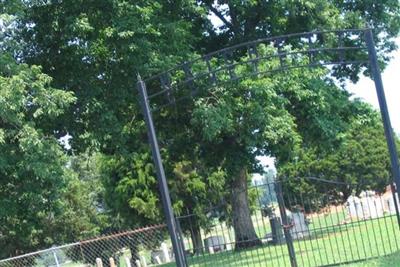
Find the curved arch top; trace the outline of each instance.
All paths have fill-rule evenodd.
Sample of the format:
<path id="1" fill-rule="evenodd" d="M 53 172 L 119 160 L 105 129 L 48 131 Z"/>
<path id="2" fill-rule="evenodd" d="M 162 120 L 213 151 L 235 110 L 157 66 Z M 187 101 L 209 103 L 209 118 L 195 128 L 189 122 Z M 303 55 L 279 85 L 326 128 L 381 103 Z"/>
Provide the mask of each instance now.
<path id="1" fill-rule="evenodd" d="M 249 75 L 257 75 L 271 73 L 296 68 L 330 65 L 360 65 L 368 63 L 367 49 L 364 34 L 372 29 L 366 28 L 362 29 L 352 29 L 304 32 L 260 39 L 239 44 L 210 53 L 190 61 L 184 62 L 168 70 L 144 80 L 148 89 L 148 100 L 157 99 L 150 105 L 154 111 L 175 103 L 183 99 L 192 97 L 197 94 L 197 90 L 200 86 L 209 88 L 224 82 L 237 80 Z M 242 76 L 236 72 L 240 66 L 247 66 L 251 71 Z M 261 63 L 276 60 L 279 64 L 266 68 L 260 68 Z M 262 45 L 273 47 L 273 51 L 259 53 Z"/>

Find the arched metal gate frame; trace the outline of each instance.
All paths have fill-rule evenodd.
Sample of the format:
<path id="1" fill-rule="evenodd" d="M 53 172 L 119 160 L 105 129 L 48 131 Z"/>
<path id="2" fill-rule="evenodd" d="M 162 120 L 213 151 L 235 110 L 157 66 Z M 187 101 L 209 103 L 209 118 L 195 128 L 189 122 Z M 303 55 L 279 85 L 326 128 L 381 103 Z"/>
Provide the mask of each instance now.
<path id="1" fill-rule="evenodd" d="M 372 29 L 354 29 L 323 31 L 293 34 L 257 40 L 240 44 L 214 52 L 177 66 L 156 76 L 143 80 L 138 76 L 137 87 L 139 91 L 143 111 L 147 127 L 153 158 L 155 164 L 161 198 L 177 265 L 181 267 L 188 266 L 185 256 L 178 225 L 175 220 L 163 165 L 152 116 L 152 112 L 158 112 L 185 99 L 196 97 L 198 86 L 195 84 L 201 84 L 209 89 L 219 84 L 237 80 L 253 75 L 258 76 L 276 72 L 298 68 L 326 66 L 330 65 L 337 72 L 349 70 L 349 66 L 356 68 L 368 67 L 375 84 L 378 99 L 390 156 L 392 177 L 398 194 L 400 196 L 400 169 L 393 131 L 390 120 L 374 42 Z M 270 55 L 260 55 L 257 47 L 262 44 L 275 46 L 275 52 Z M 240 66 L 248 66 L 252 67 L 252 72 L 244 77 L 237 74 L 234 69 Z M 266 62 L 273 59 L 279 59 L 279 66 L 263 69 L 258 66 L 262 62 Z M 288 241 L 288 246 L 292 266 L 297 266 L 293 252 Z M 235 61 L 235 56 L 239 55 L 247 55 L 247 59 L 243 61 Z M 397 202 L 395 201 L 397 216 L 399 217 Z M 286 50 L 287 45 L 291 45 L 294 49 Z M 308 58 L 306 62 L 297 58 Z M 213 62 L 219 62 L 218 66 L 214 66 Z M 146 89 L 146 84 L 151 86 Z"/>

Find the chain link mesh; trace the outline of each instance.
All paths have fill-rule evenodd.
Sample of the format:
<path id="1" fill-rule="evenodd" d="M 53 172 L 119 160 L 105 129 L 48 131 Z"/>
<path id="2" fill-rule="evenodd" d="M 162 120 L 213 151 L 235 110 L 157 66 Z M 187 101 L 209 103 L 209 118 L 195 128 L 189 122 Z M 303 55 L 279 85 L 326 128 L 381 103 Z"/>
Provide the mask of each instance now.
<path id="1" fill-rule="evenodd" d="M 70 244 L 39 251 L 3 260 L 0 260 L 0 267 L 85 267 L 100 266 L 107 267 L 118 266 L 123 267 L 146 266 L 164 264 L 173 261 L 173 256 L 171 243 L 168 234 L 166 225 L 155 225 L 147 227 L 103 236 Z"/>

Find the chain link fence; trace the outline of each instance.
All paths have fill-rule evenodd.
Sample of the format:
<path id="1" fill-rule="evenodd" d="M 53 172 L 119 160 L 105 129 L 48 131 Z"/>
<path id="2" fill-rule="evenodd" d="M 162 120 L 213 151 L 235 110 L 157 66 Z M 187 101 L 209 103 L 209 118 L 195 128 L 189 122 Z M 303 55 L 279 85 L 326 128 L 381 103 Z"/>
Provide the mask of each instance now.
<path id="1" fill-rule="evenodd" d="M 255 232 L 254 239 L 238 240 L 235 235 L 235 229 L 229 217 L 227 206 L 223 201 L 201 214 L 184 214 L 176 218 L 179 234 L 182 240 L 188 265 L 197 267 L 264 266 L 334 266 L 388 256 L 400 253 L 400 244 L 396 241 L 400 239 L 398 209 L 399 199 L 392 187 L 388 186 L 384 192 L 363 191 L 358 194 L 345 195 L 341 194 L 350 188 L 352 184 L 336 183 L 321 179 L 311 179 L 313 186 L 321 188 L 317 192 L 297 193 L 290 192 L 287 182 L 271 182 L 263 184 L 256 184 L 248 188 L 252 213 L 250 218 Z M 143 228 L 112 234 L 19 256 L 10 259 L 0 260 L 0 267 L 115 267 L 176 266 L 166 225 L 156 225 Z"/>
<path id="2" fill-rule="evenodd" d="M 116 266 L 123 267 L 167 265 L 173 265 L 174 255 L 173 257 L 172 246 L 168 234 L 166 225 L 157 225 L 113 234 L 56 247 L 3 260 L 0 260 L 0 267 L 88 267 L 96 266 L 111 267 Z"/>

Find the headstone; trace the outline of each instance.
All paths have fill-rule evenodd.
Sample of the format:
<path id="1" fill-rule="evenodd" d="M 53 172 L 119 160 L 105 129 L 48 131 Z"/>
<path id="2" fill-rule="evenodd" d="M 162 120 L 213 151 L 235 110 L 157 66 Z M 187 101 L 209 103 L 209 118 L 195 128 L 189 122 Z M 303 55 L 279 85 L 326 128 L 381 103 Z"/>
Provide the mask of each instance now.
<path id="1" fill-rule="evenodd" d="M 392 215 L 392 214 L 396 214 L 395 201 L 392 193 L 390 191 L 390 194 L 387 194 L 384 198 L 385 205 L 385 209 L 388 213 Z M 398 207 L 400 207 L 400 203 L 399 202 L 397 192 L 396 195 L 397 203 Z"/>
<path id="2" fill-rule="evenodd" d="M 159 257 L 160 256 L 155 256 L 155 260 L 156 264 L 162 264 L 162 262 Z"/>
<path id="3" fill-rule="evenodd" d="M 142 254 L 140 257 L 139 255 L 141 266 L 143 267 L 147 267 L 147 264 L 146 259 Z"/>
<path id="4" fill-rule="evenodd" d="M 290 228 L 290 232 L 292 236 L 293 239 L 300 239 L 306 237 L 310 235 L 308 224 L 305 217 L 304 213 L 300 212 L 291 212 L 288 216 L 293 226 Z"/>
<path id="5" fill-rule="evenodd" d="M 115 258 L 110 257 L 109 259 L 110 267 L 116 267 L 116 265 L 114 259 Z"/>
<path id="6" fill-rule="evenodd" d="M 223 251 L 226 250 L 226 242 L 224 237 L 222 236 L 212 236 L 205 239 L 204 240 L 205 247 L 209 250 L 210 254 L 211 253 L 210 250 L 211 246 L 213 250 L 215 252 Z"/>
<path id="7" fill-rule="evenodd" d="M 125 258 L 125 263 L 126 267 L 133 267 L 131 266 L 131 262 L 129 258 L 130 257 L 126 257 L 125 255 L 124 260 Z"/>
<path id="8" fill-rule="evenodd" d="M 166 244 L 166 243 L 163 242 L 161 245 L 161 249 L 164 255 L 165 262 L 170 262 L 171 260 L 169 253 L 168 248 Z"/>
<path id="9" fill-rule="evenodd" d="M 373 201 L 374 206 L 372 207 L 371 218 L 378 218 L 384 216 L 384 207 L 382 199 L 379 197 L 375 197 L 374 196 Z"/>
<path id="10" fill-rule="evenodd" d="M 348 216 L 353 219 L 363 218 L 363 211 L 360 198 L 359 198 L 356 196 L 351 196 L 347 199 L 346 203 Z"/>
<path id="11" fill-rule="evenodd" d="M 101 258 L 96 258 L 96 266 L 99 267 L 103 267 L 103 264 Z"/>
<path id="12" fill-rule="evenodd" d="M 171 260 L 173 257 L 173 255 L 171 251 L 170 251 L 165 243 L 162 243 L 160 247 L 160 249 L 151 251 L 151 262 L 153 263 L 157 263 L 156 257 L 162 263 L 172 262 L 171 261 Z"/>
<path id="13" fill-rule="evenodd" d="M 159 260 L 160 263 L 158 264 L 162 263 L 165 263 L 166 261 L 166 259 L 165 259 L 163 251 L 161 249 L 159 250 L 153 250 L 151 253 L 152 264 L 153 263 L 158 263 Z M 157 260 L 158 258 L 158 262 Z"/>
<path id="14" fill-rule="evenodd" d="M 283 230 L 281 222 L 280 217 L 272 217 L 271 219 L 270 217 L 271 232 L 272 230 L 271 236 L 271 240 L 270 242 L 273 244 L 280 244 L 284 242 L 284 237 Z M 268 239 L 266 240 L 270 241 Z"/>
<path id="15" fill-rule="evenodd" d="M 140 260 L 135 260 L 136 267 L 141 267 L 141 264 Z"/>
<path id="16" fill-rule="evenodd" d="M 362 218 L 365 219 L 382 217 L 383 215 L 383 206 L 381 201 L 378 197 L 377 198 L 375 193 L 376 192 L 368 190 L 370 191 L 364 191 L 360 194 L 363 213 L 363 214 Z"/>

